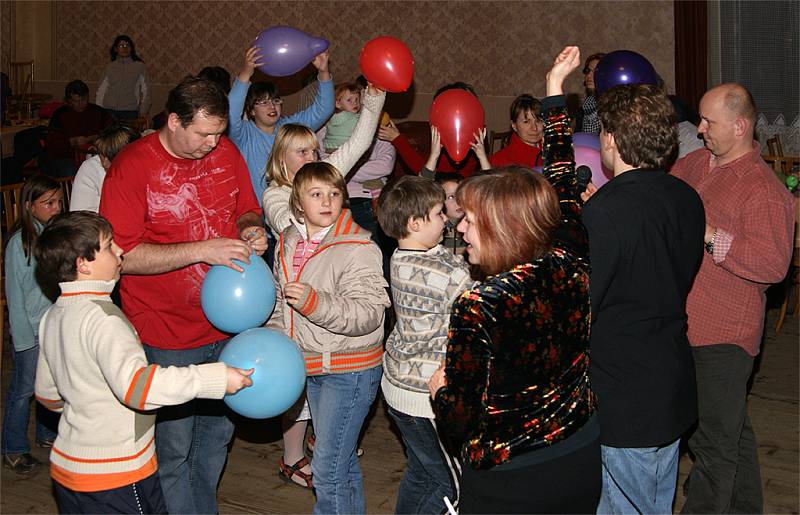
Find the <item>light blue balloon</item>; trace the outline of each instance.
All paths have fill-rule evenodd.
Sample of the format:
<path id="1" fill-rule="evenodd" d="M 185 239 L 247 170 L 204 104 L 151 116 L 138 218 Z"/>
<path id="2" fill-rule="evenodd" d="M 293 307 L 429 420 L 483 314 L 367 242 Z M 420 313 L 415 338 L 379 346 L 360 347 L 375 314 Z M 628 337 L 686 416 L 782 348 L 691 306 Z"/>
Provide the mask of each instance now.
<path id="1" fill-rule="evenodd" d="M 305 387 L 305 365 L 303 356 L 295 342 L 279 332 L 264 328 L 252 328 L 234 337 L 223 350 L 219 360 L 230 366 L 245 369 L 255 368 L 251 378 L 254 384 L 232 395 L 226 395 L 224 400 L 231 409 L 243 416 L 256 419 L 275 417 L 287 411 L 299 398 Z"/>
<path id="2" fill-rule="evenodd" d="M 249 265 L 234 259 L 234 262 L 243 268 L 244 272 L 238 272 L 226 266 L 218 265 L 211 267 L 203 282 L 201 290 L 201 303 L 203 311 L 209 321 L 221 331 L 235 334 L 261 325 L 268 319 L 274 308 L 276 300 L 276 294 L 273 275 L 262 258 L 252 253 Z"/>

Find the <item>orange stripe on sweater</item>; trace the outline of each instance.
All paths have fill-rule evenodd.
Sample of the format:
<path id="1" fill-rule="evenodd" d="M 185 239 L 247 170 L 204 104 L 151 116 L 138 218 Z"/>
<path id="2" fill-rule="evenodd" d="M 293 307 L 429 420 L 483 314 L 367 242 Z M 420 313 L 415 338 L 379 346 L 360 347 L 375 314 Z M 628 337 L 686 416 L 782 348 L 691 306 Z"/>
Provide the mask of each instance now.
<path id="1" fill-rule="evenodd" d="M 139 404 L 139 410 L 144 409 L 145 404 L 145 400 L 147 399 L 151 385 L 155 375 L 156 367 L 152 366 L 143 391 L 140 403 Z"/>
<path id="2" fill-rule="evenodd" d="M 154 454 L 149 461 L 135 471 L 101 474 L 83 474 L 67 470 L 52 463 L 50 467 L 51 477 L 60 484 L 71 490 L 79 492 L 93 492 L 113 489 L 132 484 L 155 474 L 158 469 L 156 457 Z"/>
<path id="3" fill-rule="evenodd" d="M 64 401 L 61 399 L 48 399 L 38 396 L 35 395 L 36 400 L 43 404 L 48 405 L 53 405 L 60 406 L 64 404 Z"/>
<path id="4" fill-rule="evenodd" d="M 133 455 L 123 457 L 111 458 L 102 458 L 98 459 L 80 458 L 69 455 L 61 451 L 55 447 L 52 448 L 52 451 L 67 460 L 79 463 L 95 464 L 104 463 L 120 462 L 133 460 L 144 454 L 154 442 L 154 438 L 151 439 L 140 451 Z"/>
<path id="5" fill-rule="evenodd" d="M 139 378 L 144 371 L 148 367 L 143 367 L 137 370 L 132 379 L 124 399 L 124 404 L 130 406 L 130 399 L 133 394 L 134 390 Z"/>
<path id="6" fill-rule="evenodd" d="M 62 293 L 61 296 L 64 297 L 68 297 L 82 295 L 94 295 L 107 296 L 111 294 L 108 292 L 99 292 L 89 291 L 85 291 L 83 292 L 76 292 Z"/>

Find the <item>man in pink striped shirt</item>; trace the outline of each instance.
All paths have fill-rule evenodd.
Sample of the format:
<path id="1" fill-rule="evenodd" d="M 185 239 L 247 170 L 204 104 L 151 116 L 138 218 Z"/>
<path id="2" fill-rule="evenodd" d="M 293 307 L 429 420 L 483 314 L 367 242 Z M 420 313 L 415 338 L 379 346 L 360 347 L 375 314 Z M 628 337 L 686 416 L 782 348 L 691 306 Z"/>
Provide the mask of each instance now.
<path id="1" fill-rule="evenodd" d="M 710 89 L 700 101 L 701 123 L 699 129 L 706 145 L 677 162 L 671 172 L 695 188 L 703 200 L 706 215 L 705 256 L 687 300 L 688 334 L 696 365 L 699 417 L 698 426 L 688 443 L 697 460 L 689 476 L 690 489 L 682 513 L 763 513 L 763 499 L 756 443 L 746 406 L 747 384 L 762 338 L 765 310 L 765 292 L 769 284 L 782 281 L 791 259 L 795 201 L 760 156 L 760 148 L 754 140 L 756 110 L 751 94 L 741 85 L 730 83 Z"/>

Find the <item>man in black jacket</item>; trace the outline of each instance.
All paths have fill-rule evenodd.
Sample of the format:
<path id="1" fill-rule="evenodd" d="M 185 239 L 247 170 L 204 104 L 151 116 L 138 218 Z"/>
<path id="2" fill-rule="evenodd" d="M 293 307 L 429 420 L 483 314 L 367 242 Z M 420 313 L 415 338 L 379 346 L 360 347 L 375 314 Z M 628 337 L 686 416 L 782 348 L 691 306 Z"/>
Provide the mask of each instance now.
<path id="1" fill-rule="evenodd" d="M 696 389 L 693 358 L 687 337 L 686 298 L 702 256 L 705 218 L 701 199 L 689 185 L 665 172 L 676 156 L 678 144 L 674 110 L 663 91 L 652 85 L 622 85 L 603 93 L 597 101 L 601 127 L 600 141 L 603 163 L 614 172 L 614 178 L 593 194 L 583 208 L 583 220 L 589 235 L 592 270 L 590 278 L 592 313 L 591 356 L 591 382 L 598 399 L 603 465 L 603 490 L 597 513 L 670 513 L 677 479 L 678 447 L 681 434 L 697 419 Z"/>

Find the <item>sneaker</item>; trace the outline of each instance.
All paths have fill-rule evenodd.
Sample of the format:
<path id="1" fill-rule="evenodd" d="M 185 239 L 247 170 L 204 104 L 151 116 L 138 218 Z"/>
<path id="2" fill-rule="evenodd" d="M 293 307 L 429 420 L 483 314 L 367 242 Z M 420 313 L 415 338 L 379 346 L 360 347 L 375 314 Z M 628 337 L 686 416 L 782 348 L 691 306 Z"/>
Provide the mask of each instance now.
<path id="1" fill-rule="evenodd" d="M 9 454 L 3 455 L 3 466 L 14 471 L 16 473 L 22 475 L 32 475 L 38 471 L 42 463 L 28 453 L 24 453 L 22 454 Z"/>
<path id="2" fill-rule="evenodd" d="M 36 447 L 41 448 L 52 448 L 54 443 L 54 440 L 50 439 L 37 439 L 35 442 Z"/>

